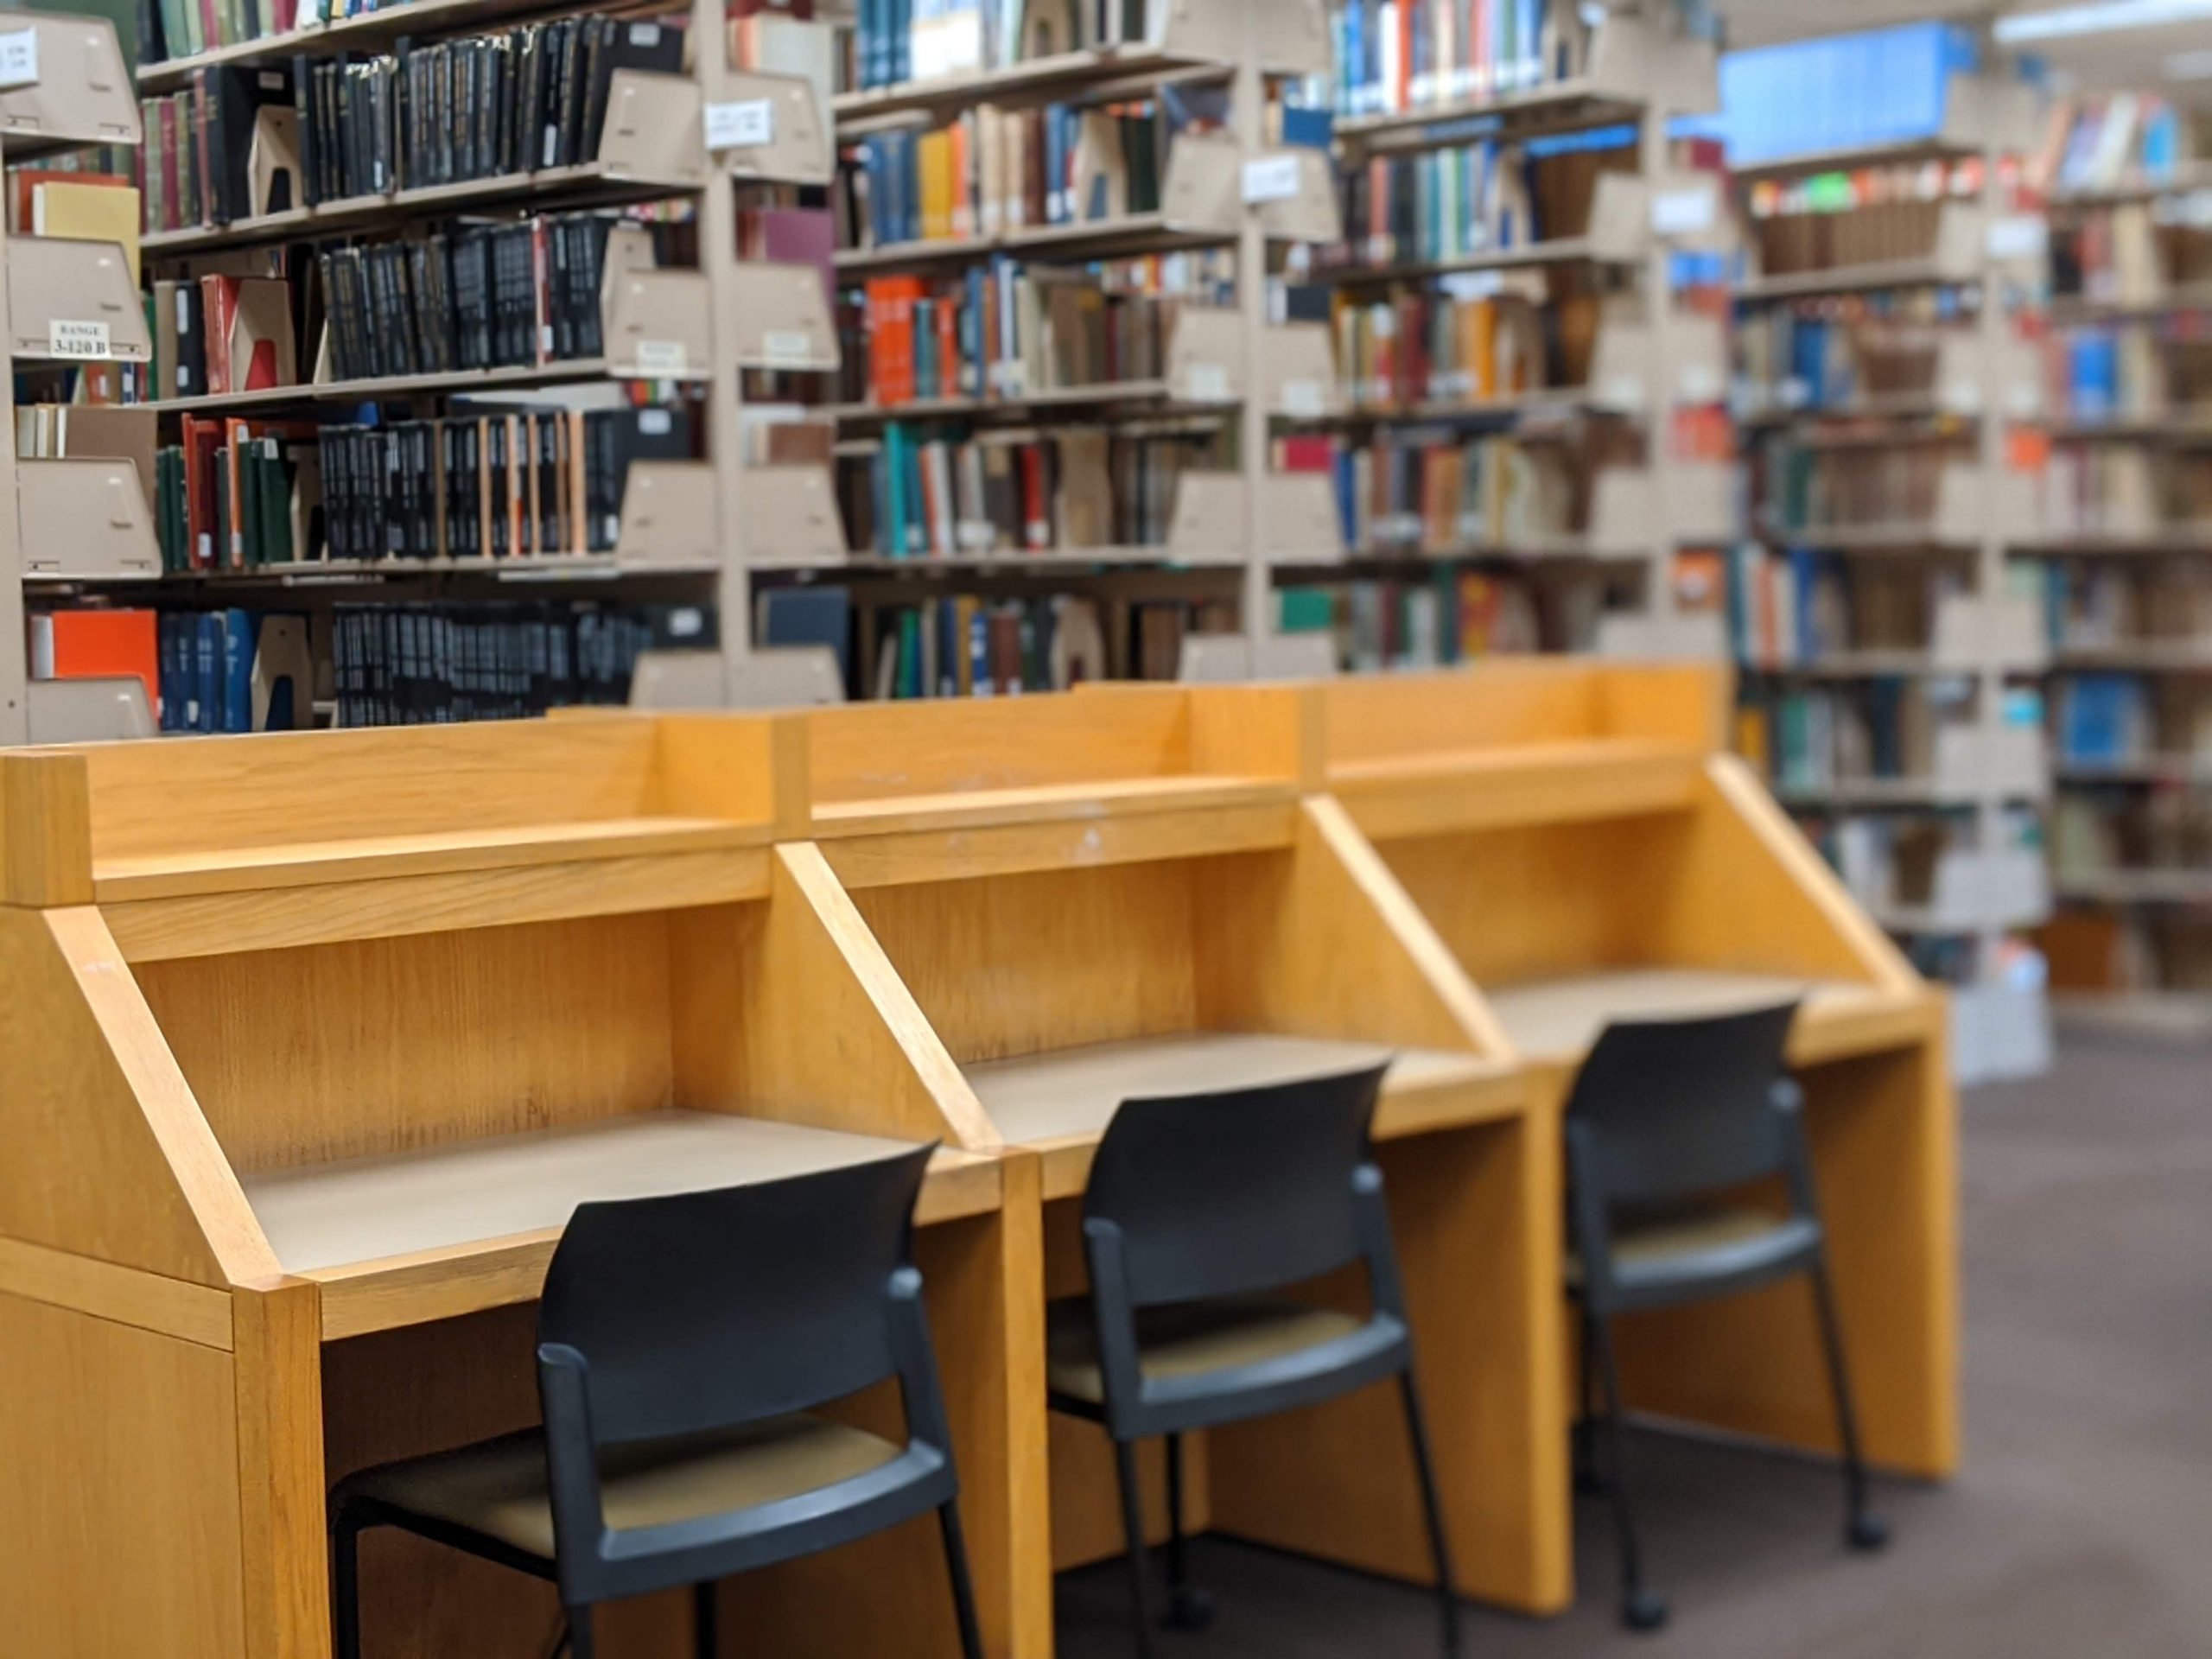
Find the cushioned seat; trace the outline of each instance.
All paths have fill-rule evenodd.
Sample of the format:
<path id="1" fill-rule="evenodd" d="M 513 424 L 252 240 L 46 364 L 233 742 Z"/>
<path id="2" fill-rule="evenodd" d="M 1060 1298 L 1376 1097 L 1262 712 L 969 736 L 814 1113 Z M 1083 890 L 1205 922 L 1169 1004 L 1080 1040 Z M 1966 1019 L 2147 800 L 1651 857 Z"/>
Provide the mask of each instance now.
<path id="1" fill-rule="evenodd" d="M 1720 1209 L 1621 1227 L 1613 1236 L 1614 1280 L 1618 1289 L 1627 1294 L 1681 1282 L 1707 1286 L 1745 1275 L 1763 1274 L 1803 1256 L 1818 1243 L 1818 1225 L 1808 1217 L 1783 1217 L 1752 1209 Z M 1584 1275 L 1580 1255 L 1569 1251 L 1565 1268 L 1568 1285 L 1580 1287 Z"/>
<path id="2" fill-rule="evenodd" d="M 802 1413 L 705 1435 L 607 1448 L 601 1463 L 606 1522 L 616 1531 L 657 1526 L 749 1508 L 814 1491 L 879 1468 L 900 1455 L 901 1447 L 863 1431 Z M 543 1435 L 532 1429 L 455 1451 L 388 1465 L 363 1476 L 351 1488 L 353 1496 L 461 1527 L 550 1561 L 556 1548 Z"/>
<path id="3" fill-rule="evenodd" d="M 1142 1309 L 1137 1319 L 1141 1370 L 1147 1381 L 1215 1372 L 1282 1357 L 1356 1333 L 1369 1322 L 1342 1312 L 1282 1302 L 1237 1300 Z M 1104 1389 L 1090 1306 L 1080 1299 L 1054 1303 L 1048 1315 L 1048 1382 L 1054 1393 L 1094 1405 L 1103 1404 Z"/>

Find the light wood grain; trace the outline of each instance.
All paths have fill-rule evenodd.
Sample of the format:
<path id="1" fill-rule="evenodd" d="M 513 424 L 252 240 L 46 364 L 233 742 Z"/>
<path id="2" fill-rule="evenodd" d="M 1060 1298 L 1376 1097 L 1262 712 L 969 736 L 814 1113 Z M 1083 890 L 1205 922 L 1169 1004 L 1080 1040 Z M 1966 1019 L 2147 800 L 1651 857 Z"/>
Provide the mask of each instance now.
<path id="1" fill-rule="evenodd" d="M 331 1650 L 323 1472 L 321 1330 L 315 1287 L 304 1282 L 285 1281 L 235 1291 L 237 1471 L 244 1594 L 245 1654 L 251 1659 L 328 1659 Z"/>
<path id="2" fill-rule="evenodd" d="M 1608 1022 L 1624 1020 L 1685 1020 L 1740 1012 L 1795 1000 L 1802 1001 L 1802 1020 L 1815 1025 L 1883 1009 L 1897 1003 L 1894 995 L 1875 987 L 1777 975 L 1737 974 L 1672 968 L 1615 969 L 1517 985 L 1493 985 L 1489 991 L 1490 1006 L 1516 1049 L 1529 1057 L 1549 1061 L 1576 1061 L 1589 1050 Z"/>
<path id="3" fill-rule="evenodd" d="M 721 850 L 611 858 L 382 879 L 338 880 L 326 885 L 104 903 L 102 908 L 128 958 L 143 962 L 281 950 L 301 946 L 725 904 L 765 896 L 768 886 L 769 853 L 764 846 Z"/>
<path id="4" fill-rule="evenodd" d="M 80 905 L 90 902 L 92 846 L 87 782 L 82 760 L 76 756 L 28 751 L 0 755 L 0 891 L 9 904 L 40 906 Z"/>
<path id="5" fill-rule="evenodd" d="M 696 912 L 671 921 L 676 1077 L 687 1103 L 836 1129 L 990 1148 L 998 1141 L 943 1045 L 815 846 L 798 842 L 777 849 L 772 897 L 766 906 Z"/>
<path id="6" fill-rule="evenodd" d="M 219 1289 L 162 1276 L 13 1239 L 0 1238 L 0 1293 L 82 1312 L 103 1319 L 226 1351 L 233 1346 L 231 1298 Z"/>
<path id="7" fill-rule="evenodd" d="M 275 1273 L 275 1266 L 225 1158 L 96 910 L 86 908 L 36 912 L 0 908 L 0 1058 L 9 1085 L 0 1091 L 0 1122 L 18 1154 L 0 1161 L 0 1236 L 207 1287 Z"/>
<path id="8" fill-rule="evenodd" d="M 1600 739 L 1593 741 L 1433 751 L 1415 755 L 1344 762 L 1331 769 L 1330 787 L 1365 833 L 1378 839 L 1395 839 L 1521 825 L 1546 825 L 1680 810 L 1691 804 L 1703 767 L 1704 755 L 1688 746 L 1641 739 Z"/>
<path id="9" fill-rule="evenodd" d="M 1221 855 L 1287 846 L 1294 833 L 1296 802 L 1288 791 L 1269 785 L 1254 791 L 1256 801 L 1196 811 L 1150 811 L 1123 817 L 1071 816 L 958 830 L 918 830 L 906 834 L 824 839 L 822 850 L 842 882 L 855 890 L 903 884 L 957 881 L 978 878 Z"/>
<path id="10" fill-rule="evenodd" d="M 1218 775 L 1243 773 L 1287 779 L 1307 794 L 1323 787 L 1325 765 L 1322 688 L 1306 685 L 1220 685 L 1188 688 L 1190 764 L 1193 773 Z"/>
<path id="11" fill-rule="evenodd" d="M 1187 709 L 1180 697 L 1092 699 L 1063 694 L 946 702 L 923 702 L 855 704 L 807 712 L 815 806 L 851 802 L 1173 776 L 1190 771 Z"/>
<path id="12" fill-rule="evenodd" d="M 814 810 L 813 833 L 823 842 L 852 836 L 883 836 L 1031 824 L 1070 820 L 1090 822 L 1172 811 L 1190 814 L 1210 813 L 1218 809 L 1285 803 L 1295 798 L 1296 788 L 1289 780 L 1236 776 L 1180 776 L 1103 780 L 919 794 L 821 804 Z"/>
<path id="13" fill-rule="evenodd" d="M 335 944 L 244 956 L 140 964 L 137 978 L 226 1154 L 241 1174 L 437 1147 L 506 1133 L 593 1122 L 672 1104 L 668 936 L 663 916 L 638 915 Z"/>
<path id="14" fill-rule="evenodd" d="M 1428 674 L 1348 677 L 1323 684 L 1325 750 L 1332 777 L 1345 766 L 1475 750 L 1495 750 L 1639 739 L 1671 748 L 1712 752 L 1724 742 L 1732 677 L 1720 664 L 1612 665 L 1586 661 L 1493 658 L 1469 667 Z"/>
<path id="15" fill-rule="evenodd" d="M 0 1605 L 8 1609 L 7 1647 L 26 1656 L 164 1655 L 166 1659 L 238 1659 L 246 1650 L 241 1617 L 242 1555 L 232 1355 L 220 1350 L 0 1294 Z"/>

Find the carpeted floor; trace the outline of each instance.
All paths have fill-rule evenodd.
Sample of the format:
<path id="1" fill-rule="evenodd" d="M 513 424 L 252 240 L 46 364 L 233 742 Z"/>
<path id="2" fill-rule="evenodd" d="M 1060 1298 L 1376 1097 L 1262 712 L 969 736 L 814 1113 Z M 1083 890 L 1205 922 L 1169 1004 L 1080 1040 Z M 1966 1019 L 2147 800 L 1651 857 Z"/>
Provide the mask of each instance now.
<path id="1" fill-rule="evenodd" d="M 1674 1604 L 1674 1622 L 1658 1637 L 1629 1637 L 1611 1618 L 1612 1563 L 1600 1508 L 1583 1499 L 1578 1513 L 1579 1607 L 1567 1618 L 1540 1624 L 1477 1611 L 1467 1620 L 1469 1659 L 1692 1656 L 1720 1659 L 2202 1659 L 2212 1655 L 2212 1053 L 2075 1045 L 2050 1078 L 1980 1090 L 1968 1096 L 1964 1162 L 1967 1470 L 1942 1491 L 1885 1484 L 1880 1499 L 1897 1535 L 1886 1555 L 1853 1559 L 1840 1548 L 1838 1484 L 1831 1471 L 1783 1459 L 1641 1433 L 1630 1444 L 1656 1585 Z M 1433 1606 L 1415 1592 L 1262 1551 L 1208 1539 L 1195 1559 L 1221 1610 L 1210 1632 L 1161 1637 L 1162 1659 L 1424 1659 L 1436 1651 Z M 1058 1594 L 1062 1659 L 1122 1659 L 1129 1653 L 1122 1571 L 1118 1563 L 1069 1576 Z"/>

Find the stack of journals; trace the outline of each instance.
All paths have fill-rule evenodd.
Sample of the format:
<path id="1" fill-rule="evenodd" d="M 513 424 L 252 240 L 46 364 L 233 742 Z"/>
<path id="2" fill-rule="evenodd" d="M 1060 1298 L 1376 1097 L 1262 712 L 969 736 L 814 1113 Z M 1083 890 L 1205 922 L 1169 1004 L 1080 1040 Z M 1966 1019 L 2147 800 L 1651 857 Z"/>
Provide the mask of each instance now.
<path id="1" fill-rule="evenodd" d="M 2052 105 L 2041 145 L 2030 160 L 2026 176 L 2037 189 L 2050 194 L 2092 193 L 2128 188 L 2155 187 L 2177 181 L 2190 164 L 2212 156 L 2212 116 L 2204 111 L 2183 108 L 2157 95 L 2125 92 L 2060 101 Z"/>
<path id="2" fill-rule="evenodd" d="M 939 128 L 872 133 L 845 148 L 836 194 L 842 245 L 855 250 L 910 243 L 989 238 L 1029 227 L 1110 221 L 1159 211 L 1170 144 L 1194 124 L 1219 126 L 1219 118 L 1194 94 L 1179 96 L 1171 89 L 1153 99 L 1105 106 L 1056 104 L 1016 109 L 976 105 Z"/>
<path id="3" fill-rule="evenodd" d="M 889 409 L 922 398 L 1020 399 L 1046 391 L 1153 379 L 1164 376 L 1180 300 L 1123 288 L 1113 276 L 1024 267 L 1003 257 L 957 277 L 883 276 L 865 283 L 858 359 L 863 371 L 853 399 Z"/>
<path id="4" fill-rule="evenodd" d="M 911 81 L 928 81 L 1009 66 L 1018 61 L 1141 41 L 1146 38 L 1149 9 L 1144 0 L 860 0 L 850 63 L 851 86 L 866 91 Z M 757 10 L 769 0 L 734 0 L 738 13 Z M 802 16 L 810 10 L 810 0 L 798 0 Z"/>
<path id="5" fill-rule="evenodd" d="M 1580 384 L 1587 371 L 1587 343 L 1596 327 L 1597 298 L 1588 295 L 1563 294 L 1556 308 L 1546 307 L 1540 283 L 1534 291 L 1506 292 L 1493 297 L 1456 298 L 1449 292 L 1405 291 L 1370 304 L 1343 296 L 1335 312 L 1337 359 L 1347 401 L 1361 410 L 1397 410 L 1423 404 L 1459 404 L 1500 399 L 1539 388 Z"/>
<path id="6" fill-rule="evenodd" d="M 1639 164 L 1633 128 L 1628 126 L 1521 143 L 1480 142 L 1400 156 L 1378 156 L 1346 171 L 1343 182 L 1344 243 L 1325 256 L 1325 264 L 1378 269 L 1402 263 L 1441 263 L 1583 234 L 1589 225 L 1599 175 L 1605 172 L 1634 172 Z"/>
<path id="7" fill-rule="evenodd" d="M 1422 111 L 1499 98 L 1578 78 L 1586 73 L 1592 31 L 1592 9 L 1580 0 L 1337 0 L 1330 15 L 1336 68 L 1331 89 L 1337 113 L 1351 118 Z"/>
<path id="8" fill-rule="evenodd" d="M 1752 182 L 1748 199 L 1759 267 L 1769 276 L 1817 271 L 1866 264 L 1925 257 L 1933 251 L 1942 205 L 1948 200 L 1974 201 L 1981 194 L 1985 168 L 1978 157 L 1948 162 L 1932 161 Z"/>
<path id="9" fill-rule="evenodd" d="M 880 445 L 841 467 L 840 491 L 850 544 L 889 557 L 952 558 L 1012 551 L 1087 551 L 1165 545 L 1173 517 L 1177 484 L 1185 471 L 1223 466 L 1221 439 L 1202 435 L 1128 436 L 1076 427 L 1049 435 L 967 435 L 955 429 L 892 422 L 886 425 Z"/>

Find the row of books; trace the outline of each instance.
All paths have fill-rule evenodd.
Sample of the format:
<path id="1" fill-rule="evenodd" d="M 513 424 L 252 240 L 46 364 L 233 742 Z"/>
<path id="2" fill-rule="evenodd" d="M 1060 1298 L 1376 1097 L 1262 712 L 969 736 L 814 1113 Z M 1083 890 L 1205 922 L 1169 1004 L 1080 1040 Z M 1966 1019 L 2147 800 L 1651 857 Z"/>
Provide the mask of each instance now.
<path id="1" fill-rule="evenodd" d="M 287 34 L 297 27 L 340 17 L 368 8 L 355 0 L 154 0 L 154 4 L 138 8 L 138 54 L 141 64 L 152 64 Z"/>
<path id="2" fill-rule="evenodd" d="M 1979 199 L 1985 170 L 1977 158 L 1961 161 L 1897 164 L 1777 181 L 1756 181 L 1748 194 L 1751 239 L 1760 269 L 1769 276 L 1808 272 L 1865 264 L 1923 257 L 1932 252 L 1945 203 Z"/>
<path id="3" fill-rule="evenodd" d="M 1973 721 L 1972 687 L 1942 680 L 1885 680 L 1792 689 L 1764 700 L 1773 779 L 1778 788 L 1812 792 L 1847 780 L 1923 779 L 1933 773 L 1938 728 Z"/>
<path id="4" fill-rule="evenodd" d="M 1544 587 L 1510 575 L 1441 572 L 1424 580 L 1361 580 L 1286 588 L 1279 594 L 1279 627 L 1286 633 L 1325 632 L 1332 634 L 1339 666 L 1352 673 L 1443 666 L 1497 654 L 1527 654 L 1587 639 L 1595 627 L 1594 595 L 1554 586 Z"/>
<path id="5" fill-rule="evenodd" d="M 859 0 L 852 67 L 854 86 L 872 89 L 1005 67 L 1019 61 L 1145 39 L 1151 6 L 1147 0 Z"/>
<path id="6" fill-rule="evenodd" d="M 1175 324 L 1184 302 L 1150 292 L 1123 290 L 1088 273 L 1027 269 L 1003 257 L 952 277 L 892 276 L 871 278 L 861 288 L 855 349 L 845 355 L 861 363 L 864 373 L 850 388 L 854 399 L 891 408 L 922 398 L 1017 399 L 1048 391 L 1164 377 Z"/>
<path id="7" fill-rule="evenodd" d="M 1337 0 L 1329 16 L 1335 69 L 1329 88 L 1337 113 L 1352 118 L 1436 109 L 1517 92 L 1581 76 L 1587 68 L 1593 31 L 1587 8 L 1578 0 Z"/>
<path id="8" fill-rule="evenodd" d="M 2054 299 L 2116 306 L 2152 306 L 2164 301 L 2179 290 L 2195 289 L 2212 281 L 2212 248 L 2202 233 L 2191 233 L 2185 226 L 2164 224 L 2163 205 L 2127 201 L 2111 207 L 2082 214 L 2053 226 L 2050 242 L 2050 276 Z"/>
<path id="9" fill-rule="evenodd" d="M 2186 407 L 2195 396 L 2187 384 L 2184 361 L 2168 362 L 2166 355 L 2177 343 L 2147 328 L 2075 327 L 2056 334 L 2051 347 L 2060 406 L 2073 421 L 2088 422 L 2155 416 L 2173 404 Z"/>
<path id="10" fill-rule="evenodd" d="M 2212 770 L 2212 689 L 2182 677 L 2152 678 L 2121 673 L 2083 673 L 2063 677 L 2053 683 L 2053 727 L 2055 747 L 2060 765 L 2094 767 L 2118 766 L 2163 757 L 2192 759 Z"/>
<path id="11" fill-rule="evenodd" d="M 2051 817 L 2051 852 L 2056 877 L 2061 884 L 2133 872 L 2212 873 L 2212 791 L 2179 786 L 2145 789 L 2069 791 L 2054 803 Z"/>
<path id="12" fill-rule="evenodd" d="M 1942 396 L 1947 389 L 1934 385 L 1935 361 L 1944 328 L 1970 321 L 1971 314 L 1957 303 L 1961 289 L 1939 289 L 1762 308 L 1742 317 L 1735 340 L 1740 372 L 1758 407 L 1786 410 L 1846 410 L 1862 400 L 1915 393 Z"/>
<path id="13" fill-rule="evenodd" d="M 1580 345 L 1581 370 L 1587 373 L 1587 342 L 1598 303 L 1593 296 L 1569 296 L 1556 308 L 1541 304 L 1540 296 L 1507 295 L 1494 298 L 1455 298 L 1446 292 L 1406 291 L 1370 304 L 1346 298 L 1335 313 L 1336 359 L 1347 400 L 1360 408 L 1390 409 L 1421 404 L 1494 400 L 1541 387 L 1577 384 L 1581 378 L 1565 359 L 1569 338 Z"/>
<path id="14" fill-rule="evenodd" d="M 2197 912 L 2165 908 L 2145 910 L 2065 909 L 2040 936 L 2051 957 L 2053 988 L 2065 992 L 2158 992 L 2212 993 L 2212 923 Z"/>
<path id="15" fill-rule="evenodd" d="M 1796 531 L 1812 533 L 1839 527 L 1904 526 L 1929 523 L 1936 512 L 1942 478 L 1948 467 L 1974 459 L 1971 447 L 1963 436 L 1934 438 L 1910 445 L 1837 448 L 1783 441 L 1765 447 L 1753 461 L 1756 486 L 1771 526 L 1784 537 Z"/>
<path id="16" fill-rule="evenodd" d="M 2093 650 L 2139 645 L 2202 645 L 2212 658 L 2212 569 L 2198 560 L 2176 565 L 2155 562 L 2141 571 L 2086 567 L 2069 562 L 2051 561 L 2046 569 L 2052 645 L 2057 649 Z"/>
<path id="17" fill-rule="evenodd" d="M 601 279 L 612 220 L 605 214 L 585 213 L 531 219 L 512 224 L 465 226 L 416 241 L 326 249 L 316 257 L 322 298 L 328 315 L 331 373 L 338 380 L 539 365 L 599 356 L 602 349 Z"/>
<path id="18" fill-rule="evenodd" d="M 1367 443 L 1343 448 L 1333 458 L 1340 526 L 1349 547 L 1369 551 L 1416 550 L 1434 553 L 1458 548 L 1539 550 L 1576 536 L 1586 524 L 1592 474 L 1603 452 L 1556 439 L 1492 435 L 1467 439 L 1455 435 L 1412 430 L 1376 435 Z"/>
<path id="19" fill-rule="evenodd" d="M 2203 111 L 2180 106 L 2158 95 L 2129 92 L 2059 101 L 2050 111 L 2041 147 L 2031 156 L 2026 175 L 2037 189 L 2046 192 L 2080 192 L 2135 184 L 2155 185 L 2174 180 L 2192 160 L 2212 155 L 2212 128 Z"/>
<path id="20" fill-rule="evenodd" d="M 1054 105 L 1014 109 L 978 105 L 936 129 L 874 132 L 844 148 L 836 195 L 844 246 L 883 247 L 913 242 L 988 238 L 1027 227 L 1114 220 L 1159 210 L 1170 143 L 1192 124 L 1189 105 L 1198 97 L 1170 89 L 1144 101 L 1105 106 Z"/>
<path id="21" fill-rule="evenodd" d="M 1634 172 L 1637 164 L 1632 127 L 1521 143 L 1484 141 L 1407 155 L 1377 156 L 1344 171 L 1341 183 L 1344 245 L 1324 255 L 1325 264 L 1380 269 L 1402 263 L 1438 263 L 1580 235 L 1589 224 L 1599 176 L 1605 172 Z"/>
<path id="22" fill-rule="evenodd" d="M 2189 531 L 2212 523 L 2212 457 L 2178 453 L 2156 454 L 2133 444 L 2087 443 L 2053 446 L 2041 480 L 2038 525 L 2052 536 L 2152 535 L 2169 529 Z"/>
<path id="23" fill-rule="evenodd" d="M 965 436 L 955 429 L 892 422 L 870 453 L 845 460 L 840 469 L 840 493 L 849 543 L 887 557 L 948 558 L 999 551 L 1104 549 L 1164 545 L 1172 523 L 1178 483 L 1185 470 L 1221 465 L 1214 441 L 1203 436 L 1123 436 L 1094 428 L 1071 428 L 1044 437 Z"/>
<path id="24" fill-rule="evenodd" d="M 308 558 L 322 540 L 321 466 L 315 430 L 311 425 L 187 417 L 182 422 L 181 442 L 160 448 L 155 456 L 156 524 L 162 570 L 171 573 L 254 568 Z"/>
<path id="25" fill-rule="evenodd" d="M 1876 911 L 1933 905 L 1938 901 L 1939 872 L 1948 857 L 1978 854 L 1991 850 L 1973 823 L 1960 817 L 1885 815 L 1853 815 L 1818 820 L 1809 826 L 1821 851 L 1856 899 Z M 1999 820 L 1998 851 L 2039 851 L 2039 829 L 2032 814 L 2015 814 Z"/>
<path id="26" fill-rule="evenodd" d="M 1234 611 L 1223 604 L 1161 599 L 1128 601 L 1067 595 L 1014 601 L 951 594 L 914 605 L 884 607 L 866 617 L 868 681 L 857 693 L 880 700 L 1000 695 L 1060 690 L 1101 678 L 1173 681 L 1179 673 L 1185 640 L 1193 634 L 1233 632 Z"/>
<path id="27" fill-rule="evenodd" d="M 336 723 L 344 728 L 531 717 L 558 707 L 626 703 L 638 656 L 645 649 L 677 647 L 702 648 L 714 645 L 713 618 L 695 606 L 514 603 L 334 607 L 332 637 Z"/>
<path id="28" fill-rule="evenodd" d="M 1947 600 L 1969 592 L 1963 571 L 1892 565 L 1796 548 L 1775 556 L 1754 545 L 1740 545 L 1730 554 L 1727 614 L 1737 660 L 1753 666 L 1779 667 L 1815 661 L 1841 652 L 1927 650 L 1938 609 Z"/>

